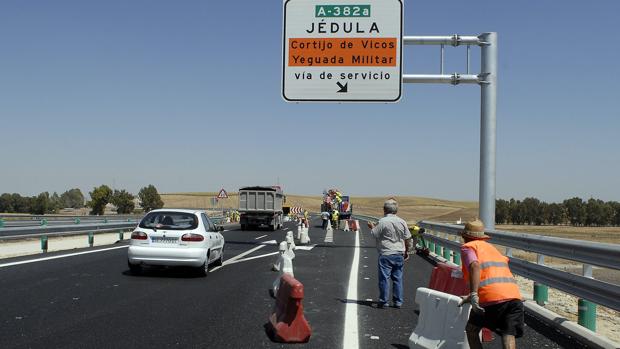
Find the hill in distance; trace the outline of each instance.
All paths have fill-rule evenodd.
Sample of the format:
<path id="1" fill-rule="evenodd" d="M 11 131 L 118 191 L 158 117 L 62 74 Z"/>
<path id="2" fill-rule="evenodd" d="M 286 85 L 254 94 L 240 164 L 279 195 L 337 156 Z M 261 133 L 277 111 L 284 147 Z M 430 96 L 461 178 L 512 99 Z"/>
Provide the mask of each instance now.
<path id="1" fill-rule="evenodd" d="M 441 222 L 454 222 L 460 219 L 464 221 L 476 218 L 478 211 L 478 203 L 470 201 L 456 201 L 410 196 L 396 196 L 395 198 L 399 203 L 399 215 L 411 224 L 420 220 L 431 220 Z M 189 193 L 172 193 L 160 194 L 166 208 L 195 208 L 202 209 L 213 208 L 211 201 L 219 193 L 213 192 L 193 192 Z M 383 202 L 389 197 L 361 197 L 351 196 L 351 201 L 354 213 L 376 216 L 382 216 Z M 319 212 L 323 196 L 306 196 L 290 194 L 286 194 L 286 206 L 300 206 L 311 212 Z M 229 198 L 220 200 L 216 207 L 238 209 L 238 194 L 234 192 L 228 192 Z"/>

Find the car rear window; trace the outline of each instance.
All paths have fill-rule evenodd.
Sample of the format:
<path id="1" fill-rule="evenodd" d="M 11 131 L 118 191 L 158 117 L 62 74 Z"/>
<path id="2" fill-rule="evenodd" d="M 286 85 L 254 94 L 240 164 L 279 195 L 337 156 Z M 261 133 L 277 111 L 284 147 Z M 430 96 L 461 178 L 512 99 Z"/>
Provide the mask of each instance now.
<path id="1" fill-rule="evenodd" d="M 142 220 L 139 225 L 141 228 L 154 229 L 179 230 L 192 230 L 198 227 L 198 220 L 195 214 L 189 213 L 160 211 L 158 212 L 152 212 L 147 214 Z"/>

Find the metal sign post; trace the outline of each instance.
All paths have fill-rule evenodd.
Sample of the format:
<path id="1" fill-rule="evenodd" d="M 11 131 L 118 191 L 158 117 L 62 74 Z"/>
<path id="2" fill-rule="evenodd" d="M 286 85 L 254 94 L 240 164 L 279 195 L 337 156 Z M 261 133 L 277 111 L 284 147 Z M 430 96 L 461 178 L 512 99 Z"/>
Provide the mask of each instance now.
<path id="1" fill-rule="evenodd" d="M 405 45 L 441 45 L 440 75 L 427 74 L 423 75 L 413 74 L 404 74 L 403 83 L 446 83 L 454 85 L 463 84 L 479 84 L 481 89 L 480 160 L 479 189 L 479 215 L 487 229 L 495 229 L 496 172 L 496 119 L 497 97 L 497 63 L 498 59 L 497 42 L 497 33 L 491 32 L 482 34 L 478 36 L 406 36 L 402 39 Z M 467 74 L 443 74 L 444 45 L 456 46 L 467 45 Z M 469 74 L 470 45 L 481 46 L 481 72 L 477 75 Z"/>

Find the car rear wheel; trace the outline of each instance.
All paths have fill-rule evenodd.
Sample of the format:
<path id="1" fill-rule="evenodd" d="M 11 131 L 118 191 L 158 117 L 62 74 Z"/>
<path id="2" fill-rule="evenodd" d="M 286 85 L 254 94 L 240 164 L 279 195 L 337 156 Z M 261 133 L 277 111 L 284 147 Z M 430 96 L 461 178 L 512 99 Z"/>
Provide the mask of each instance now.
<path id="1" fill-rule="evenodd" d="M 204 263 L 199 267 L 196 268 L 196 271 L 200 277 L 201 276 L 205 277 L 208 275 L 209 269 L 209 252 L 207 252 L 206 258 Z"/>
<path id="2" fill-rule="evenodd" d="M 223 247 L 220 254 L 220 258 L 214 263 L 216 267 L 217 266 L 221 266 L 223 265 L 224 251 Z"/>
<path id="3" fill-rule="evenodd" d="M 142 271 L 142 266 L 139 264 L 132 264 L 128 262 L 128 264 L 131 274 L 135 275 L 139 275 Z"/>

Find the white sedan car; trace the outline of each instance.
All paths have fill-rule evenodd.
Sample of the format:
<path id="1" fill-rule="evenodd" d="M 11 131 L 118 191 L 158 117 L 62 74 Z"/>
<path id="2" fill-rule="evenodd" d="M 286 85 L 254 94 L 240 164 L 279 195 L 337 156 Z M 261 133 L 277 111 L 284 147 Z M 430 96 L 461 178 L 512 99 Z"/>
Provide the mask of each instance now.
<path id="1" fill-rule="evenodd" d="M 169 209 L 158 209 L 150 212 L 143 218 L 137 228 L 132 232 L 130 245 L 128 251 L 128 264 L 131 272 L 137 274 L 141 272 L 143 265 L 174 266 L 188 266 L 197 268 L 201 275 L 207 276 L 209 265 L 222 265 L 225 240 L 221 233 L 223 228 L 214 224 L 204 212 L 199 210 Z"/>

